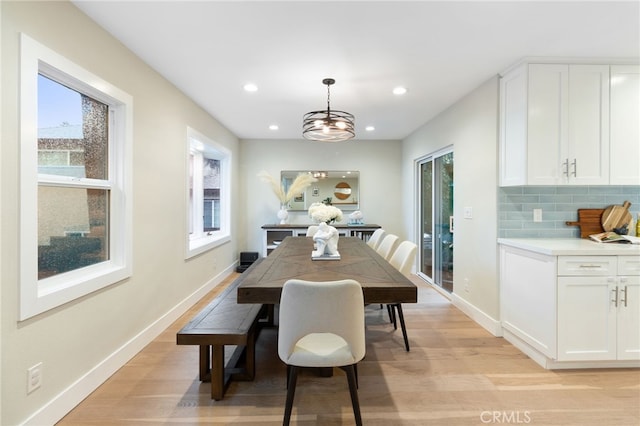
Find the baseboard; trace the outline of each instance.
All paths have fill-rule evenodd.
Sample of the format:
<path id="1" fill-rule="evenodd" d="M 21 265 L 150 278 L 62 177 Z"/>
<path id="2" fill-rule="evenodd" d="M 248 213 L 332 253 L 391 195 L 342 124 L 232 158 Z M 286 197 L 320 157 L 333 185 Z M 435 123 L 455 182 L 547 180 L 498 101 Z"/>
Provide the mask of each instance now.
<path id="1" fill-rule="evenodd" d="M 619 360 L 597 361 L 558 361 L 550 358 L 545 355 L 505 327 L 504 332 L 504 338 L 510 343 L 542 367 L 549 370 L 566 369 L 583 369 L 606 368 L 636 368 L 640 367 L 640 360 Z"/>
<path id="2" fill-rule="evenodd" d="M 451 293 L 451 300 L 454 306 L 459 309 L 473 320 L 479 325 L 496 337 L 502 337 L 502 329 L 500 321 L 494 319 L 476 307 L 460 297 L 455 293 Z"/>
<path id="3" fill-rule="evenodd" d="M 165 330 L 182 315 L 205 295 L 219 284 L 233 272 L 237 263 L 234 262 L 163 315 L 99 363 L 24 421 L 21 425 L 32 425 L 55 424 L 131 359 Z"/>

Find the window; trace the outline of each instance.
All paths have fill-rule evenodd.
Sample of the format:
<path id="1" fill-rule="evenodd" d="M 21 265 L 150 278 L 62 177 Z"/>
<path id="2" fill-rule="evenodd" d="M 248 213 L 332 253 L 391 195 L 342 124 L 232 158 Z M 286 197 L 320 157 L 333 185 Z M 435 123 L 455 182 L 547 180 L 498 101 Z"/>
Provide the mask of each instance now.
<path id="1" fill-rule="evenodd" d="M 20 320 L 28 318 L 131 276 L 131 182 L 132 100 L 130 96 L 23 34 L 21 40 L 21 198 L 20 237 L 21 241 L 20 274 Z"/>
<path id="2" fill-rule="evenodd" d="M 188 225 L 187 258 L 194 256 L 230 240 L 230 152 L 193 129 L 188 128 L 188 197 L 187 201 L 188 215 Z"/>

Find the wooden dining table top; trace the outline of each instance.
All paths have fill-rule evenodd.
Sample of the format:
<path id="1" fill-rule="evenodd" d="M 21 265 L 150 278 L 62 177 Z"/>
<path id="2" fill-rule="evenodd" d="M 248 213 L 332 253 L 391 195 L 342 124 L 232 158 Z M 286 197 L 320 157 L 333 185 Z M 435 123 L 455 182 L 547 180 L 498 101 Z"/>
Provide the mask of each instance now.
<path id="1" fill-rule="evenodd" d="M 242 282 L 237 289 L 237 303 L 279 304 L 282 287 L 287 280 L 294 279 L 313 281 L 329 281 L 345 279 L 354 279 L 362 285 L 365 303 L 417 303 L 417 287 L 360 238 L 352 237 L 340 237 L 338 245 L 340 260 L 312 260 L 313 240 L 309 237 L 286 237 L 279 246 L 261 261 L 253 265 L 241 275 Z"/>

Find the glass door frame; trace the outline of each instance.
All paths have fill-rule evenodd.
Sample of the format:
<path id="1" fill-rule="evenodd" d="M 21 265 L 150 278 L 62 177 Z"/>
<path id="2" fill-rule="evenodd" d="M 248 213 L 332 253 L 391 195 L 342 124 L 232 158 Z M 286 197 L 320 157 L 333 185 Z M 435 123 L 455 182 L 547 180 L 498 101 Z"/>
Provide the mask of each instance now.
<path id="1" fill-rule="evenodd" d="M 448 293 L 441 284 L 436 282 L 436 277 L 427 275 L 423 270 L 424 262 L 424 248 L 425 240 L 423 226 L 422 187 L 423 183 L 422 168 L 425 163 L 432 162 L 432 183 L 438 168 L 435 165 L 435 160 L 449 154 L 454 154 L 453 146 L 451 145 L 415 160 L 415 186 L 416 190 L 415 195 L 415 220 L 416 240 L 419 245 L 416 273 L 417 275 L 437 288 L 448 294 Z M 435 249 L 438 245 L 434 233 L 433 229 L 436 218 L 437 211 L 440 201 L 435 199 L 442 190 L 437 190 L 434 184 L 431 194 L 432 214 L 431 221 L 431 240 L 432 248 L 431 253 L 432 275 L 438 275 L 435 273 L 437 256 Z"/>

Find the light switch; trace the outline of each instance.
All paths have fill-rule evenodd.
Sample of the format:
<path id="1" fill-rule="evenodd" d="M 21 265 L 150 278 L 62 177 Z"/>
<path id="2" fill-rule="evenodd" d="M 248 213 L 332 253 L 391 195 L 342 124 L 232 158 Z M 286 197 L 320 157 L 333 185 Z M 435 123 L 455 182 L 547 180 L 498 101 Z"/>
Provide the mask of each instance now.
<path id="1" fill-rule="evenodd" d="M 471 219 L 472 217 L 472 207 L 464 207 L 463 214 L 465 219 Z"/>

